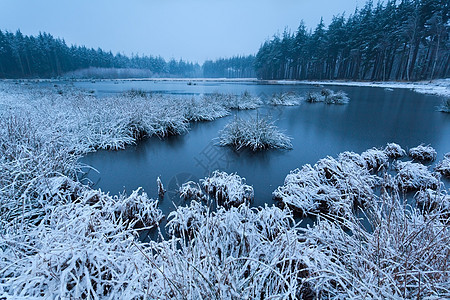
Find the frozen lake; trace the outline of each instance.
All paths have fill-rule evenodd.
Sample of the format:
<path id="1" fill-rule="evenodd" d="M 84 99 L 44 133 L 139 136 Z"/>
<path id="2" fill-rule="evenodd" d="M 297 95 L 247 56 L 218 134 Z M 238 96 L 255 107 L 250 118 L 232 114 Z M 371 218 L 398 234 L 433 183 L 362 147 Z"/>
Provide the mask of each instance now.
<path id="1" fill-rule="evenodd" d="M 83 158 L 82 162 L 94 167 L 99 173 L 91 172 L 87 175 L 97 187 L 114 194 L 142 187 L 152 197 L 157 197 L 156 179 L 159 175 L 168 192 L 159 205 L 166 215 L 173 209 L 173 202 L 177 205 L 183 204 L 176 191 L 183 182 L 203 178 L 216 169 L 237 174 L 247 179 L 247 183 L 253 186 L 255 191 L 255 207 L 273 203 L 272 193 L 278 186 L 282 185 L 287 174 L 292 170 L 306 164 L 312 164 L 328 155 L 333 156 L 347 150 L 359 153 L 373 147 L 383 147 L 389 142 L 396 142 L 406 149 L 423 143 L 432 145 L 438 152 L 438 160 L 442 159 L 444 154 L 450 151 L 450 114 L 437 112 L 436 107 L 440 105 L 442 98 L 435 96 L 419 94 L 405 89 L 386 90 L 382 88 L 360 87 L 342 87 L 326 86 L 333 90 L 344 90 L 350 98 L 350 103 L 346 105 L 327 105 L 323 103 L 304 103 L 297 107 L 264 106 L 257 110 L 249 111 L 233 111 L 230 116 L 211 122 L 192 123 L 189 134 L 162 139 L 150 138 L 120 151 L 100 151 L 90 154 Z M 310 91 L 319 91 L 323 88 L 306 85 L 267 85 L 254 82 L 196 82 L 196 85 L 189 85 L 185 82 L 153 81 L 99 81 L 97 82 L 76 82 L 75 86 L 93 91 L 99 96 L 123 92 L 132 89 L 141 89 L 147 92 L 188 95 L 203 94 L 216 92 L 238 94 L 247 91 L 254 95 L 259 95 L 263 100 L 274 93 L 294 91 L 302 95 Z M 293 150 L 271 150 L 263 152 L 253 153 L 246 151 L 236 152 L 229 148 L 216 146 L 220 130 L 236 115 L 244 118 L 258 114 L 262 116 L 270 115 L 280 129 L 292 138 Z"/>

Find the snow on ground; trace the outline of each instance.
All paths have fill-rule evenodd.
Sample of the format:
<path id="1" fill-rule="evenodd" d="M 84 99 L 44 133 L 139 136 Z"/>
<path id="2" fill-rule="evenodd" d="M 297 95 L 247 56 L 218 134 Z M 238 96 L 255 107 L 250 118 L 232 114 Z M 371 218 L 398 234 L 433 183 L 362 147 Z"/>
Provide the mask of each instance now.
<path id="1" fill-rule="evenodd" d="M 450 77 L 445 79 L 438 79 L 430 81 L 408 82 L 368 82 L 346 81 L 333 80 L 329 81 L 305 81 L 285 80 L 281 80 L 267 81 L 268 83 L 281 84 L 296 84 L 319 85 L 349 86 L 360 87 L 376 87 L 392 89 L 398 88 L 409 89 L 419 93 L 437 95 L 439 96 L 450 97 Z"/>

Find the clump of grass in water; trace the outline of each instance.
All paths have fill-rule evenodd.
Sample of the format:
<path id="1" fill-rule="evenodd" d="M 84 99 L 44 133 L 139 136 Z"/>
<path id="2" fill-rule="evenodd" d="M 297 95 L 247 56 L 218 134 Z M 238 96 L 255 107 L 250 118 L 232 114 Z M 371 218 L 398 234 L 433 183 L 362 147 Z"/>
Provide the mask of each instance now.
<path id="1" fill-rule="evenodd" d="M 450 152 L 448 153 L 446 153 L 443 160 L 436 165 L 435 170 L 443 175 L 443 176 L 450 177 Z"/>
<path id="2" fill-rule="evenodd" d="M 444 100 L 443 101 L 441 105 L 438 109 L 440 111 L 446 113 L 450 113 L 450 98 L 448 98 Z"/>
<path id="3" fill-rule="evenodd" d="M 399 145 L 395 143 L 388 143 L 384 150 L 385 154 L 390 158 L 398 158 L 402 157 L 406 155 L 406 151 Z"/>
<path id="4" fill-rule="evenodd" d="M 320 93 L 314 92 L 308 92 L 306 98 L 306 102 L 312 103 L 323 102 L 327 104 L 347 104 L 350 100 L 347 94 L 343 91 L 341 91 L 335 92 L 329 89 L 322 89 Z"/>
<path id="5" fill-rule="evenodd" d="M 282 93 L 277 93 L 273 94 L 271 98 L 269 99 L 269 103 L 270 105 L 279 106 L 295 106 L 300 104 L 300 103 L 303 99 L 294 93 L 292 92 L 280 92 Z"/>
<path id="6" fill-rule="evenodd" d="M 144 90 L 140 89 L 132 89 L 124 93 L 126 97 L 127 96 L 134 98 L 138 97 L 145 98 L 147 97 L 147 93 Z"/>
<path id="7" fill-rule="evenodd" d="M 227 208 L 240 206 L 242 204 L 248 204 L 252 202 L 254 197 L 254 191 L 252 186 L 246 184 L 246 180 L 238 175 L 232 173 L 230 174 L 216 170 L 210 176 L 200 180 L 200 184 L 190 181 L 183 183 L 179 190 L 180 196 L 185 200 L 206 201 L 211 200 L 215 202 L 218 206 L 222 206 Z"/>
<path id="8" fill-rule="evenodd" d="M 224 129 L 220 133 L 220 145 L 225 146 L 231 146 L 238 150 L 244 148 L 248 148 L 254 151 L 262 150 L 271 148 L 286 149 L 292 149 L 291 138 L 284 134 L 279 132 L 273 121 L 270 121 L 267 116 L 262 118 L 258 116 L 255 118 L 252 117 L 246 120 L 236 117 L 233 121 L 226 125 Z"/>
<path id="9" fill-rule="evenodd" d="M 375 196 L 373 191 L 379 180 L 378 176 L 370 174 L 372 167 L 371 163 L 368 165 L 366 159 L 360 155 L 352 152 L 344 152 L 339 155 L 338 159 L 328 157 L 320 160 L 313 166 L 308 164 L 299 169 L 294 170 L 285 178 L 284 185 L 277 188 L 273 193 L 274 198 L 284 205 L 305 215 L 313 213 L 324 213 L 348 217 L 356 207 L 369 205 Z"/>
<path id="10" fill-rule="evenodd" d="M 422 144 L 409 150 L 409 154 L 413 159 L 421 161 L 433 161 L 436 159 L 437 153 L 435 149 L 430 146 L 425 146 Z"/>

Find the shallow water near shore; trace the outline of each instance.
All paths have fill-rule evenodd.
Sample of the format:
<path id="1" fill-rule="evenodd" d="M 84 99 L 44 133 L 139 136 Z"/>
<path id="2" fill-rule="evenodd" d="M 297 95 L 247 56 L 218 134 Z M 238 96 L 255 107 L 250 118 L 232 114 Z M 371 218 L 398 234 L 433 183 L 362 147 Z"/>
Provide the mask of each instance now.
<path id="1" fill-rule="evenodd" d="M 254 206 L 273 205 L 272 193 L 283 181 L 289 172 L 306 164 L 313 164 L 318 160 L 329 155 L 334 157 L 345 151 L 361 152 L 372 147 L 383 147 L 389 142 L 396 142 L 406 149 L 422 144 L 430 144 L 438 153 L 437 161 L 442 160 L 445 153 L 450 151 L 450 115 L 438 112 L 436 108 L 443 101 L 441 97 L 420 94 L 404 89 L 386 90 L 381 88 L 359 87 L 326 87 L 333 90 L 344 90 L 350 98 L 350 103 L 345 105 L 329 105 L 322 103 L 303 103 L 299 106 L 287 107 L 265 105 L 254 111 L 232 111 L 230 116 L 210 122 L 191 123 L 189 134 L 162 139 L 152 137 L 119 151 L 102 150 L 89 154 L 82 159 L 83 163 L 91 166 L 100 172 L 90 171 L 86 176 L 95 186 L 112 194 L 131 191 L 141 186 L 151 197 L 157 198 L 156 177 L 160 177 L 167 191 L 166 195 L 160 202 L 160 207 L 166 216 L 174 209 L 174 205 L 185 205 L 179 198 L 177 190 L 182 183 L 190 180 L 197 181 L 217 169 L 245 177 L 248 184 L 253 186 L 255 191 Z M 293 91 L 303 95 L 309 91 L 320 91 L 321 87 L 305 85 L 265 85 L 256 83 L 198 82 L 194 85 L 189 85 L 185 82 L 120 81 L 103 81 L 99 82 L 78 82 L 74 85 L 92 91 L 99 96 L 111 95 L 133 89 L 139 89 L 147 92 L 186 95 L 196 95 L 216 92 L 238 94 L 247 91 L 263 100 L 275 93 Z M 219 131 L 236 116 L 244 118 L 269 115 L 275 122 L 279 129 L 292 138 L 293 150 L 270 150 L 253 153 L 249 151 L 235 151 L 230 148 L 217 146 Z"/>

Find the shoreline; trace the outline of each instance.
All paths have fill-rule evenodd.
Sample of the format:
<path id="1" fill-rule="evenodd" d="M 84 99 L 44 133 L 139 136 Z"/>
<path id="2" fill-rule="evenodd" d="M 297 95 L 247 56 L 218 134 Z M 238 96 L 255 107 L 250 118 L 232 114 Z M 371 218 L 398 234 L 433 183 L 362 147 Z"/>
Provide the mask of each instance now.
<path id="1" fill-rule="evenodd" d="M 390 88 L 392 89 L 399 88 L 406 89 L 410 89 L 418 93 L 434 95 L 446 97 L 450 97 L 450 77 L 445 79 L 438 79 L 430 81 L 404 82 L 394 81 L 381 82 L 355 81 L 325 80 L 326 81 L 309 81 L 301 80 L 303 81 L 289 80 L 275 80 L 267 81 L 268 84 L 295 85 L 301 84 L 312 85 L 328 85 L 341 86 L 364 87 Z"/>
<path id="2" fill-rule="evenodd" d="M 89 81 L 93 82 L 116 81 L 142 81 L 165 82 L 193 82 L 197 83 L 202 82 L 215 82 L 238 83 L 246 83 L 244 82 L 259 83 L 273 85 L 309 85 L 332 86 L 369 87 L 383 88 L 390 89 L 409 89 L 419 93 L 446 97 L 450 97 L 450 78 L 441 79 L 437 79 L 430 81 L 404 82 L 398 81 L 388 81 L 384 82 L 378 81 L 356 81 L 334 80 L 260 80 L 256 78 L 134 78 L 112 79 L 77 79 L 62 78 L 58 79 L 0 79 L 0 81 L 7 82 L 85 82 Z"/>

